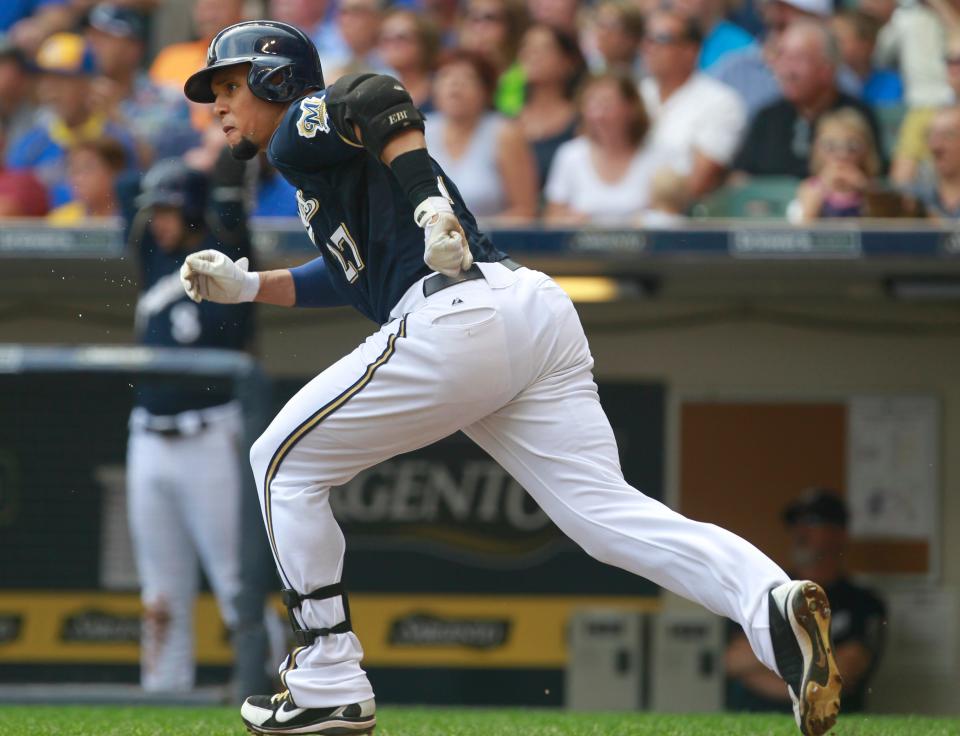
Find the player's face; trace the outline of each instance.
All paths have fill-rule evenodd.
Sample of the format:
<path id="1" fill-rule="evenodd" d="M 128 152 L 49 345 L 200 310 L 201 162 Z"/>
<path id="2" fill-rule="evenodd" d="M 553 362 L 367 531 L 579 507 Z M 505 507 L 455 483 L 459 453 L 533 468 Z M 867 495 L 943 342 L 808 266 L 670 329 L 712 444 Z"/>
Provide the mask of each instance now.
<path id="1" fill-rule="evenodd" d="M 149 225 L 150 229 L 157 244 L 163 251 L 168 252 L 174 251 L 181 243 L 185 234 L 185 225 L 182 215 L 175 207 L 155 206 L 151 214 Z"/>
<path id="2" fill-rule="evenodd" d="M 219 70 L 212 78 L 211 86 L 215 95 L 214 114 L 220 123 L 227 142 L 234 157 L 243 160 L 251 159 L 264 149 L 279 123 L 284 110 L 283 106 L 265 101 L 255 96 L 248 87 L 247 80 L 249 65 L 243 64 Z"/>

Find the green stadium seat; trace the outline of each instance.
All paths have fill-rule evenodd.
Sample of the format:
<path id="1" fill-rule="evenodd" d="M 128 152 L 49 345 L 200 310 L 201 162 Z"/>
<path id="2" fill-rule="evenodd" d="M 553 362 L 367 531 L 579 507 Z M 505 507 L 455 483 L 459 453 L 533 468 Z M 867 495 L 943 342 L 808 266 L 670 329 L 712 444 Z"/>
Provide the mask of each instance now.
<path id="1" fill-rule="evenodd" d="M 728 217 L 733 218 L 785 218 L 787 206 L 795 198 L 799 180 L 792 177 L 770 176 L 768 177 L 755 177 L 743 184 L 726 186 L 710 195 L 694 207 L 693 216 L 700 218 Z"/>
<path id="2" fill-rule="evenodd" d="M 875 106 L 874 111 L 880 127 L 881 136 L 880 147 L 886 158 L 890 159 L 895 148 L 901 126 L 907 111 L 906 106 L 902 105 Z"/>

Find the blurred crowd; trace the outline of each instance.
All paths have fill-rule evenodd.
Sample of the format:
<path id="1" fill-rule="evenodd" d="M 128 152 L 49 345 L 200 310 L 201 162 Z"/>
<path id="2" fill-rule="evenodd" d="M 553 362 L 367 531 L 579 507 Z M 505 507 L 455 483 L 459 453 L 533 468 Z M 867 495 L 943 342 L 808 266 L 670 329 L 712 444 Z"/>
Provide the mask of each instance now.
<path id="1" fill-rule="evenodd" d="M 668 227 L 695 213 L 744 215 L 721 205 L 732 191 L 785 192 L 785 214 L 796 223 L 836 217 L 960 217 L 960 0 L 480 0 L 187 0 L 4 0 L 0 8 L 0 217 L 43 217 L 60 226 L 117 214 L 116 181 L 171 156 L 202 172 L 213 168 L 224 142 L 207 106 L 192 105 L 183 98 L 182 83 L 204 62 L 206 47 L 217 30 L 245 18 L 264 17 L 289 22 L 306 30 L 318 45 L 328 85 L 342 74 L 363 71 L 388 72 L 401 79 L 426 117 L 428 148 L 459 187 L 474 213 L 486 220 Z M 250 176 L 251 212 L 256 216 L 296 217 L 293 190 L 262 160 Z M 179 39 L 159 17 L 190 14 L 192 37 Z"/>

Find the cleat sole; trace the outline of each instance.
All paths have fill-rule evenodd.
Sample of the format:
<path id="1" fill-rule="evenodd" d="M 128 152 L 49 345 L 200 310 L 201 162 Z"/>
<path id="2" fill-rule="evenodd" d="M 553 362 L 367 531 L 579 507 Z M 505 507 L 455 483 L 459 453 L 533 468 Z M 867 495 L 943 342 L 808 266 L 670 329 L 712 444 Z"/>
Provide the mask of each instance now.
<path id="1" fill-rule="evenodd" d="M 806 583 L 792 598 L 789 604 L 789 620 L 800 645 L 805 665 L 798 701 L 797 721 L 803 736 L 821 736 L 833 728 L 839 716 L 842 681 L 834 656 L 830 632 L 831 612 L 826 594 L 820 586 L 814 583 Z"/>

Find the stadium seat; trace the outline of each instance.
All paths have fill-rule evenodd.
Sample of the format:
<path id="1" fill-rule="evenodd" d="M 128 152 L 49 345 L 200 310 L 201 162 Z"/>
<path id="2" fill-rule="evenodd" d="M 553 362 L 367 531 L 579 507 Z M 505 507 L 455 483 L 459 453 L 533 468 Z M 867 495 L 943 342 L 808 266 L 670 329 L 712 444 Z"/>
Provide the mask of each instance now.
<path id="1" fill-rule="evenodd" d="M 756 177 L 743 184 L 726 186 L 706 198 L 694 207 L 694 217 L 701 218 L 732 217 L 745 218 L 784 218 L 789 204 L 795 197 L 799 180 L 792 177 L 771 176 L 769 177 Z"/>
<path id="2" fill-rule="evenodd" d="M 901 125 L 908 110 L 904 105 L 875 106 L 874 110 L 880 127 L 881 139 L 879 143 L 886 159 L 890 159 L 895 149 Z"/>

